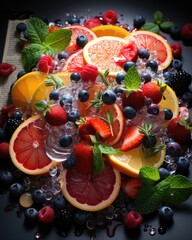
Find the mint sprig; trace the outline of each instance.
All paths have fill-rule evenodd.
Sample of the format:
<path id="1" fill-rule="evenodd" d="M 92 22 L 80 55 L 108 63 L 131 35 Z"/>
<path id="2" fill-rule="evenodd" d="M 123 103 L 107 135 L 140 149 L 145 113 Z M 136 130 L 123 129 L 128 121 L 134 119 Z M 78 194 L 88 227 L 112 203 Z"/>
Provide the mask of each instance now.
<path id="1" fill-rule="evenodd" d="M 192 194 L 192 180 L 191 180 L 184 176 L 179 174 L 171 175 L 164 179 L 160 181 L 160 175 L 157 168 L 150 166 L 146 166 L 141 169 L 139 173 L 141 180 L 144 184 L 140 189 L 137 195 L 135 202 L 137 211 L 139 211 L 142 215 L 149 214 L 157 210 L 163 204 L 167 204 L 171 206 L 176 206 L 181 203 L 187 200 Z"/>
<path id="2" fill-rule="evenodd" d="M 65 49 L 69 44 L 71 39 L 72 33 L 72 31 L 68 29 L 60 29 L 56 31 L 50 32 L 48 31 L 48 27 L 41 19 L 34 17 L 32 17 L 26 22 L 27 26 L 27 30 L 30 42 L 27 46 L 23 48 L 22 53 L 22 64 L 23 68 L 28 70 L 35 66 L 41 55 L 46 54 L 50 55 L 52 57 L 57 53 L 62 50 L 66 50 Z"/>

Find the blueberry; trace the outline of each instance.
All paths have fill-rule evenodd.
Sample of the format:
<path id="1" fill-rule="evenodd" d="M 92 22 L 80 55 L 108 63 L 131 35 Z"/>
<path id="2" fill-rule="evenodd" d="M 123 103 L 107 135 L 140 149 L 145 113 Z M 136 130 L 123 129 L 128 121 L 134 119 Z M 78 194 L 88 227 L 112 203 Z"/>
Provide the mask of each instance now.
<path id="1" fill-rule="evenodd" d="M 171 221 L 173 219 L 174 213 L 172 208 L 168 206 L 164 206 L 160 207 L 158 211 L 160 220 L 164 221 L 168 222 L 166 221 Z"/>
<path id="2" fill-rule="evenodd" d="M 80 23 L 80 19 L 75 16 L 70 16 L 67 20 L 69 24 L 79 24 Z"/>
<path id="3" fill-rule="evenodd" d="M 117 88 L 116 86 L 114 90 L 115 94 L 122 94 L 123 93 L 123 89 L 121 87 L 117 86 Z"/>
<path id="4" fill-rule="evenodd" d="M 123 110 L 124 117 L 127 119 L 133 119 L 136 115 L 137 112 L 136 111 L 133 107 L 129 106 L 126 106 Z"/>
<path id="5" fill-rule="evenodd" d="M 14 177 L 11 171 L 7 170 L 3 170 L 0 174 L 0 183 L 1 183 L 3 187 L 10 187 L 10 186 L 13 182 Z"/>
<path id="6" fill-rule="evenodd" d="M 16 25 L 16 29 L 17 33 L 25 32 L 27 30 L 27 26 L 26 23 L 22 22 L 21 22 Z"/>
<path id="7" fill-rule="evenodd" d="M 177 173 L 187 173 L 189 169 L 190 165 L 190 161 L 188 157 L 186 156 L 180 156 L 177 160 L 176 162 L 177 166 Z"/>
<path id="8" fill-rule="evenodd" d="M 32 191 L 32 198 L 34 202 L 34 203 L 39 204 L 43 204 L 43 203 L 45 200 L 45 196 L 44 192 L 40 189 L 36 189 Z"/>
<path id="9" fill-rule="evenodd" d="M 20 111 L 16 110 L 17 111 L 13 111 L 11 115 L 11 118 L 19 120 L 22 119 L 22 113 Z"/>
<path id="10" fill-rule="evenodd" d="M 37 209 L 36 209 L 32 207 L 28 208 L 25 210 L 25 211 L 24 215 L 25 219 L 28 223 L 32 223 L 37 222 L 38 218 L 38 213 Z"/>
<path id="11" fill-rule="evenodd" d="M 59 196 L 55 196 L 52 200 L 53 208 L 56 210 L 60 210 L 65 208 L 66 204 L 66 202 L 63 196 L 57 195 Z"/>
<path id="12" fill-rule="evenodd" d="M 157 142 L 156 136 L 154 135 L 146 136 L 145 134 L 143 141 L 143 146 L 146 148 L 150 148 L 155 146 Z"/>
<path id="13" fill-rule="evenodd" d="M 158 66 L 157 62 L 153 60 L 150 60 L 146 62 L 146 68 L 150 68 L 152 70 L 150 71 L 157 72 L 158 68 Z"/>
<path id="14" fill-rule="evenodd" d="M 19 198 L 22 194 L 24 190 L 24 189 L 21 183 L 14 183 L 12 184 L 11 184 L 9 188 L 10 194 L 11 197 L 15 198 Z"/>
<path id="15" fill-rule="evenodd" d="M 80 114 L 78 110 L 70 110 L 68 113 L 68 121 L 74 122 L 78 119 L 80 118 Z"/>
<path id="16" fill-rule="evenodd" d="M 76 159 L 73 153 L 69 155 L 66 160 L 62 162 L 63 167 L 67 169 L 70 169 L 74 167 L 76 163 Z"/>
<path id="17" fill-rule="evenodd" d="M 75 212 L 74 213 L 73 218 L 75 223 L 82 226 L 82 225 L 86 224 L 87 218 L 87 213 L 85 211 L 79 210 Z"/>
<path id="18" fill-rule="evenodd" d="M 147 113 L 154 115 L 158 115 L 159 113 L 159 106 L 157 104 L 153 103 L 152 103 L 148 106 L 147 111 Z"/>
<path id="19" fill-rule="evenodd" d="M 129 62 L 126 62 L 123 64 L 123 68 L 126 73 L 132 66 L 136 66 L 136 63 L 131 61 L 127 61 Z"/>
<path id="20" fill-rule="evenodd" d="M 69 95 L 63 95 L 65 96 L 61 96 L 60 99 L 60 105 L 63 106 L 67 104 L 72 104 L 73 100 L 73 98 Z"/>
<path id="21" fill-rule="evenodd" d="M 54 22 L 56 26 L 62 27 L 62 20 L 60 19 L 55 19 Z"/>
<path id="22" fill-rule="evenodd" d="M 123 81 L 125 77 L 125 73 L 123 72 L 119 72 L 118 74 L 117 72 L 116 79 L 115 77 L 117 84 L 122 84 Z"/>
<path id="23" fill-rule="evenodd" d="M 145 18 L 141 15 L 136 15 L 135 17 L 134 15 L 133 22 L 133 26 L 136 28 L 141 28 L 145 23 Z"/>
<path id="24" fill-rule="evenodd" d="M 181 70 L 183 66 L 183 62 L 181 60 L 177 59 L 173 59 L 171 65 L 171 67 L 175 68 L 177 70 Z"/>
<path id="25" fill-rule="evenodd" d="M 58 89 L 54 89 L 56 90 L 51 91 L 49 95 L 49 99 L 51 100 L 55 100 L 55 101 L 59 99 L 60 93 Z"/>
<path id="26" fill-rule="evenodd" d="M 172 157 L 179 157 L 181 153 L 181 148 L 180 144 L 174 141 L 169 141 L 166 145 L 166 154 Z"/>
<path id="27" fill-rule="evenodd" d="M 162 180 L 169 176 L 170 174 L 170 173 L 166 168 L 162 167 L 161 166 L 158 170 L 158 171 L 160 175 L 160 180 Z"/>
<path id="28" fill-rule="evenodd" d="M 169 30 L 170 36 L 173 38 L 171 39 L 178 40 L 181 38 L 181 27 L 177 25 L 173 25 L 175 26 L 171 26 Z"/>
<path id="29" fill-rule="evenodd" d="M 163 109 L 164 113 L 165 116 L 164 117 L 165 120 L 169 120 L 172 119 L 173 115 L 173 114 L 172 110 L 168 108 L 165 108 Z"/>
<path id="30" fill-rule="evenodd" d="M 76 72 L 72 72 L 74 73 L 71 73 L 70 77 L 71 81 L 78 82 L 81 78 L 80 74 Z"/>
<path id="31" fill-rule="evenodd" d="M 192 93 L 191 92 L 187 92 L 182 95 L 180 96 L 182 97 L 180 97 L 183 102 L 183 103 L 187 104 L 188 107 L 191 107 L 192 103 Z"/>
<path id="32" fill-rule="evenodd" d="M 71 145 L 72 141 L 72 137 L 68 135 L 63 135 L 59 138 L 59 142 L 60 146 L 65 147 L 69 147 Z"/>
<path id="33" fill-rule="evenodd" d="M 142 72 L 141 75 L 141 80 L 145 83 L 150 82 L 152 78 L 151 77 L 150 73 L 144 72 Z"/>
<path id="34" fill-rule="evenodd" d="M 88 40 L 87 36 L 83 35 L 79 35 L 76 39 L 76 44 L 80 47 L 82 48 L 87 44 Z"/>
<path id="35" fill-rule="evenodd" d="M 17 75 L 17 79 L 18 79 L 23 76 L 27 73 L 25 70 L 20 70 L 22 71 L 19 71 Z"/>
<path id="36" fill-rule="evenodd" d="M 66 51 L 61 51 L 57 54 L 59 55 L 57 56 L 59 60 L 66 59 L 67 59 L 69 55 L 68 54 Z"/>
<path id="37" fill-rule="evenodd" d="M 89 98 L 89 94 L 88 91 L 83 89 L 83 90 L 80 91 L 78 95 L 78 99 L 82 102 L 86 102 Z"/>
<path id="38" fill-rule="evenodd" d="M 144 48 L 140 48 L 139 50 L 138 48 L 138 54 L 139 58 L 144 59 L 148 59 L 150 55 L 149 51 L 148 50 Z"/>
<path id="39" fill-rule="evenodd" d="M 105 90 L 102 94 L 102 99 L 103 103 L 107 104 L 108 105 L 114 104 L 116 100 L 116 95 L 114 91 L 110 90 Z"/>
<path id="40" fill-rule="evenodd" d="M 6 133 L 4 129 L 5 128 L 0 128 L 0 143 L 6 141 L 7 137 L 6 138 Z"/>

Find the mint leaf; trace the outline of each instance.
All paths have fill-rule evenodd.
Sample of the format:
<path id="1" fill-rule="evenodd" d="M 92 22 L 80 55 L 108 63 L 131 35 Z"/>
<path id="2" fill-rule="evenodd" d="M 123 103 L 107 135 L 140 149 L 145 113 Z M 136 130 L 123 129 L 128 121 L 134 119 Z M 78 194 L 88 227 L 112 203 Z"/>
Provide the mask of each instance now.
<path id="1" fill-rule="evenodd" d="M 124 84 L 126 89 L 125 90 L 130 93 L 131 91 L 138 90 L 140 88 L 141 82 L 140 76 L 138 72 L 136 67 L 134 66 L 133 66 L 126 72 L 124 80 Z"/>
<path id="2" fill-rule="evenodd" d="M 141 28 L 141 30 L 145 30 L 150 31 L 155 33 L 159 33 L 160 31 L 160 29 L 158 25 L 154 23 L 148 23 L 144 24 Z"/>
<path id="3" fill-rule="evenodd" d="M 52 32 L 47 35 L 44 42 L 45 42 L 46 45 L 48 45 L 56 51 L 54 52 L 58 52 L 65 49 L 69 44 L 71 40 L 72 32 L 71 30 L 67 29 L 60 29 L 56 31 L 54 31 Z"/>
<path id="4" fill-rule="evenodd" d="M 122 154 L 122 152 L 121 151 L 109 146 L 101 144 L 98 145 L 98 146 L 100 150 L 103 154 L 108 154 L 113 155 Z"/>
<path id="5" fill-rule="evenodd" d="M 163 20 L 164 17 L 162 12 L 158 10 L 154 13 L 153 18 L 154 18 L 154 22 L 158 25 L 159 25 L 163 22 L 164 18 Z"/>
<path id="6" fill-rule="evenodd" d="M 192 194 L 192 180 L 191 180 L 186 177 L 182 175 L 172 175 L 168 177 L 165 179 L 161 181 L 164 183 L 169 183 L 170 185 L 170 190 L 164 194 L 162 200 L 168 204 L 173 205 L 177 205 L 188 199 Z"/>
<path id="7" fill-rule="evenodd" d="M 142 167 L 140 170 L 139 174 L 142 182 L 145 183 L 151 183 L 159 181 L 160 177 L 160 175 L 157 168 L 150 166 L 144 166 L 146 167 Z"/>
<path id="8" fill-rule="evenodd" d="M 164 21 L 166 22 L 162 22 L 160 25 L 160 27 L 163 31 L 168 32 L 171 27 L 175 25 L 173 22 L 169 21 Z"/>
<path id="9" fill-rule="evenodd" d="M 98 174 L 102 172 L 104 168 L 104 161 L 101 150 L 100 149 L 96 143 L 93 147 L 93 174 Z"/>
<path id="10" fill-rule="evenodd" d="M 31 17 L 27 22 L 27 31 L 30 39 L 32 43 L 36 43 L 41 44 L 43 43 L 48 33 L 48 28 L 46 24 L 40 19 L 35 17 Z"/>

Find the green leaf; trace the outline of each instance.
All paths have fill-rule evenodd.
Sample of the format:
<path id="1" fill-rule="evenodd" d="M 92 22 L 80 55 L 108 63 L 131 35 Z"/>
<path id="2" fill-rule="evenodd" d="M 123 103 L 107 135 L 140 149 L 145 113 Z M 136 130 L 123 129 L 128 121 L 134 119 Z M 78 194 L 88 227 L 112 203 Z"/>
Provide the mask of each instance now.
<path id="1" fill-rule="evenodd" d="M 164 18 L 163 13 L 161 11 L 157 10 L 157 12 L 156 10 L 153 16 L 154 20 L 154 21 L 157 25 L 161 24 L 163 22 Z"/>
<path id="2" fill-rule="evenodd" d="M 169 183 L 170 185 L 170 190 L 163 195 L 163 201 L 171 205 L 177 205 L 187 200 L 192 194 L 192 180 L 182 175 L 172 175 L 168 177 L 165 179 L 161 181 L 164 183 Z"/>
<path id="3" fill-rule="evenodd" d="M 164 32 L 168 32 L 171 27 L 175 25 L 173 22 L 169 21 L 164 21 L 166 22 L 162 22 L 160 25 L 160 27 Z"/>
<path id="4" fill-rule="evenodd" d="M 64 82 L 63 82 L 62 78 L 59 77 L 49 73 L 50 74 L 46 77 L 45 84 L 47 86 L 54 86 L 56 88 L 65 88 Z"/>
<path id="5" fill-rule="evenodd" d="M 54 52 L 58 52 L 65 49 L 69 44 L 71 40 L 72 32 L 71 30 L 67 29 L 60 29 L 56 31 L 54 31 L 52 32 L 47 35 L 44 42 L 45 42 L 46 45 L 48 45 L 56 51 Z"/>
<path id="6" fill-rule="evenodd" d="M 103 171 L 104 167 L 104 161 L 101 150 L 100 149 L 96 143 L 93 147 L 93 171 L 94 175 L 99 174 Z"/>
<path id="7" fill-rule="evenodd" d="M 155 33 L 159 33 L 160 31 L 160 29 L 158 25 L 154 23 L 148 23 L 144 24 L 141 28 L 141 30 L 145 30 L 150 31 Z"/>
<path id="8" fill-rule="evenodd" d="M 29 35 L 29 39 L 30 39 L 32 43 L 36 43 L 41 44 L 43 43 L 48 33 L 48 28 L 46 24 L 40 19 L 35 17 L 31 17 L 27 22 L 27 31 Z"/>
<path id="9" fill-rule="evenodd" d="M 121 151 L 114 148 L 113 147 L 102 144 L 99 144 L 98 146 L 101 152 L 101 153 L 105 154 L 116 155 L 118 155 L 123 153 Z"/>
<path id="10" fill-rule="evenodd" d="M 157 168 L 152 166 L 144 166 L 146 167 L 142 167 L 140 170 L 139 174 L 142 182 L 145 183 L 153 183 L 159 181 L 160 177 L 160 175 Z"/>
<path id="11" fill-rule="evenodd" d="M 126 72 L 124 80 L 125 88 L 130 91 L 134 90 L 138 90 L 140 87 L 141 83 L 141 79 L 136 67 L 134 66 L 133 66 Z"/>

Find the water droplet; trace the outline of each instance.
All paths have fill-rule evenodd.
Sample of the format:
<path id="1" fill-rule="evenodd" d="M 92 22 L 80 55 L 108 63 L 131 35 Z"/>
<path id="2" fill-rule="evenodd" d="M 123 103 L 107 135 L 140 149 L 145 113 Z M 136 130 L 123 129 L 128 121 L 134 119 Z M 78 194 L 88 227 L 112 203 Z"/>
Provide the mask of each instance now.
<path id="1" fill-rule="evenodd" d="M 158 228 L 158 232 L 161 236 L 162 235 L 166 233 L 166 228 L 161 226 Z"/>
<path id="2" fill-rule="evenodd" d="M 156 229 L 154 228 L 150 228 L 149 230 L 149 234 L 153 236 L 156 234 Z"/>
<path id="3" fill-rule="evenodd" d="M 36 239 L 40 239 L 41 237 L 41 235 L 38 231 L 37 234 L 36 232 L 34 236 L 35 238 Z"/>

